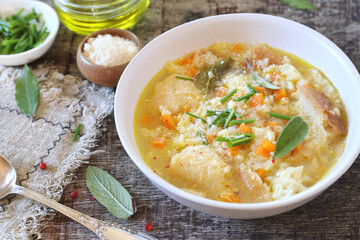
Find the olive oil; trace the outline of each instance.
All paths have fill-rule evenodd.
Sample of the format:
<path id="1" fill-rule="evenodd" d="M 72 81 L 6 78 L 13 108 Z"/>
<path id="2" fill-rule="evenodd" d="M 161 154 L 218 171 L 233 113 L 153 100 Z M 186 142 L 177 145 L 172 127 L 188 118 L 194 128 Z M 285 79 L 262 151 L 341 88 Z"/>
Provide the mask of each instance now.
<path id="1" fill-rule="evenodd" d="M 79 34 L 85 35 L 98 30 L 106 28 L 116 28 L 127 29 L 132 27 L 141 19 L 149 4 L 150 0 L 75 0 L 52 0 L 54 8 L 58 14 L 61 21 L 68 29 Z"/>

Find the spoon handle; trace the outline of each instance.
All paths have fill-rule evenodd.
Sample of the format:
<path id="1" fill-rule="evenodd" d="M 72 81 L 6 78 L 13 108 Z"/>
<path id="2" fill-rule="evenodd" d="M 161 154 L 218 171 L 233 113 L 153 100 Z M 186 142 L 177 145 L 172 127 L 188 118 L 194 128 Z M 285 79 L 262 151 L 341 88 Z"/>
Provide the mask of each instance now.
<path id="1" fill-rule="evenodd" d="M 29 197 L 50 207 L 58 211 L 88 228 L 98 235 L 101 240 L 115 240 L 119 239 L 128 240 L 134 240 L 138 239 L 143 240 L 156 240 L 156 238 L 141 232 L 135 231 L 115 223 L 106 222 L 91 217 L 76 211 L 68 207 L 61 204 L 56 201 L 29 189 L 16 185 L 12 191 L 12 193 L 18 194 Z"/>

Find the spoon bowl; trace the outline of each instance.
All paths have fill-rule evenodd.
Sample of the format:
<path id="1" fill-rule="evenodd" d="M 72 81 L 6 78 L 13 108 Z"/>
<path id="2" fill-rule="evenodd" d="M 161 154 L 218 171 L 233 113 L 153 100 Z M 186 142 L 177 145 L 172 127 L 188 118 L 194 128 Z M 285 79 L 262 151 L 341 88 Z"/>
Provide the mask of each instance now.
<path id="1" fill-rule="evenodd" d="M 0 199 L 3 198 L 9 194 L 14 186 L 15 186 L 16 178 L 16 172 L 14 168 L 11 164 L 5 157 L 0 154 Z"/>
<path id="2" fill-rule="evenodd" d="M 15 169 L 11 164 L 4 156 L 0 154 L 0 199 L 10 194 L 18 194 L 29 197 L 50 207 L 60 212 L 76 221 L 80 223 L 91 230 L 103 240 L 115 240 L 119 239 L 128 240 L 134 240 L 138 239 L 143 240 L 157 240 L 150 235 L 130 229 L 129 229 L 118 224 L 109 222 L 101 221 L 76 211 L 57 202 L 49 198 L 29 189 L 16 185 L 16 173 Z"/>

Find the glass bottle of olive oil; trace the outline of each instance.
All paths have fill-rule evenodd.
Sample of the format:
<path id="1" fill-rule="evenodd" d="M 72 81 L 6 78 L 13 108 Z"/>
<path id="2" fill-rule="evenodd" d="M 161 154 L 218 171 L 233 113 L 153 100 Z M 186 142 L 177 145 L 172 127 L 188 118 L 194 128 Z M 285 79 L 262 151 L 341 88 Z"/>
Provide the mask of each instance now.
<path id="1" fill-rule="evenodd" d="M 52 0 L 53 5 L 63 24 L 69 29 L 79 34 L 85 35 L 98 30 L 106 28 L 119 28 L 126 29 L 133 26 L 141 19 L 149 4 L 150 0 Z"/>

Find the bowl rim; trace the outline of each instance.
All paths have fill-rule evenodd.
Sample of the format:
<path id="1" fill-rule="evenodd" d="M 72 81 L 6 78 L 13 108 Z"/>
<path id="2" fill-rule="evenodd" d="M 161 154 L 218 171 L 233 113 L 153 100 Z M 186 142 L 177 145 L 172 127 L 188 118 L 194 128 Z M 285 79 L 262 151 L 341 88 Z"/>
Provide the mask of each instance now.
<path id="1" fill-rule="evenodd" d="M 317 183 L 303 191 L 287 198 L 272 201 L 256 203 L 231 203 L 223 202 L 202 197 L 189 193 L 163 179 L 158 175 L 146 164 L 142 158 L 138 160 L 132 150 L 131 144 L 126 141 L 126 136 L 122 134 L 118 114 L 120 90 L 124 84 L 124 79 L 128 72 L 136 62 L 137 58 L 142 57 L 141 53 L 151 47 L 154 42 L 179 29 L 184 28 L 190 25 L 208 21 L 209 22 L 223 18 L 230 18 L 234 16 L 253 17 L 262 18 L 268 20 L 273 20 L 295 25 L 300 28 L 306 33 L 317 37 L 332 50 L 346 63 L 351 75 L 359 79 L 360 76 L 355 66 L 347 56 L 337 45 L 320 33 L 302 24 L 292 20 L 277 16 L 267 14 L 251 13 L 236 13 L 232 14 L 225 14 L 206 17 L 182 24 L 167 31 L 156 37 L 142 49 L 139 52 L 133 59 L 125 70 L 118 83 L 115 95 L 114 108 L 114 115 L 116 128 L 120 139 L 124 148 L 131 159 L 140 170 L 151 182 L 161 190 L 163 188 L 168 191 L 166 194 L 171 196 L 175 195 L 179 196 L 184 200 L 188 202 L 195 202 L 209 207 L 233 210 L 245 210 L 249 211 L 256 210 L 262 210 L 284 208 L 302 202 L 306 202 L 319 195 L 329 187 L 343 175 L 351 166 L 356 159 L 360 152 L 360 144 L 354 149 L 352 149 L 351 154 L 345 164 L 338 168 L 331 178 L 328 176 L 333 172 L 333 168 L 320 180 Z M 339 162 L 344 154 L 337 160 Z M 357 87 L 360 88 L 359 82 Z M 137 149 L 133 151 L 139 151 Z"/>
<path id="2" fill-rule="evenodd" d="M 117 65 L 113 66 L 105 66 L 96 64 L 90 61 L 84 56 L 83 51 L 83 47 L 86 42 L 91 38 L 94 38 L 102 34 L 109 34 L 113 36 L 115 35 L 108 33 L 110 32 L 108 31 L 114 31 L 120 33 L 126 33 L 130 35 L 133 39 L 127 38 L 126 39 L 133 41 L 138 47 L 139 51 L 137 52 L 140 52 L 142 45 L 140 40 L 139 37 L 132 32 L 124 29 L 114 28 L 104 28 L 106 29 L 101 29 L 93 32 L 89 34 L 85 37 L 83 39 L 80 43 L 77 49 L 77 53 L 83 62 L 90 67 L 100 69 L 98 70 L 105 69 L 114 70 L 120 67 L 123 67 L 127 65 L 134 57 L 129 61 L 122 64 Z M 123 38 L 125 37 L 121 36 L 119 36 Z"/>
<path id="3" fill-rule="evenodd" d="M 43 12 L 48 11 L 53 18 L 54 22 L 54 27 L 50 30 L 49 34 L 45 40 L 45 41 L 36 47 L 21 53 L 14 54 L 8 55 L 1 55 L 0 53 L 0 60 L 4 60 L 6 59 L 13 58 L 11 59 L 25 57 L 26 55 L 30 55 L 36 52 L 48 44 L 55 38 L 57 33 L 59 29 L 60 23 L 58 16 L 54 9 L 47 4 L 43 2 L 35 0 L 0 0 L 0 4 L 10 3 L 15 5 L 21 3 L 25 5 L 21 8 L 35 6 L 39 6 L 39 8 L 43 10 L 41 12 L 43 15 L 44 21 L 47 21 L 44 16 Z"/>

